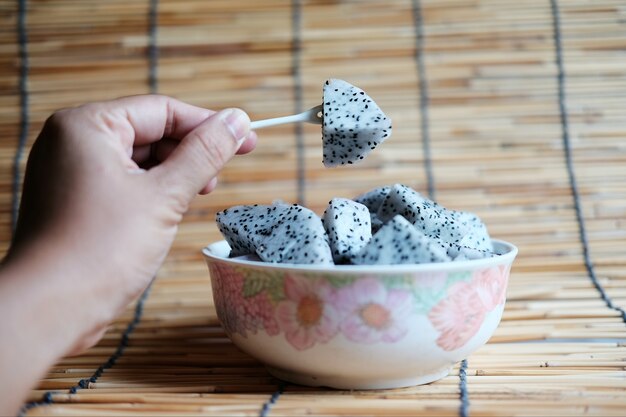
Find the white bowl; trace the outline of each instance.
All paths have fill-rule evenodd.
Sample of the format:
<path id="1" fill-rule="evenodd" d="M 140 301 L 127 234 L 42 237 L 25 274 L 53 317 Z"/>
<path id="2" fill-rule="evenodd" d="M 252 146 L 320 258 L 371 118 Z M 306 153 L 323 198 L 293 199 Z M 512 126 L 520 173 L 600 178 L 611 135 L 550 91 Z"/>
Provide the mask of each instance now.
<path id="1" fill-rule="evenodd" d="M 506 289 L 511 266 L 518 249 L 508 242 L 493 240 L 495 249 L 500 255 L 480 260 L 412 265 L 370 266 L 320 266 L 266 263 L 244 258 L 228 258 L 230 248 L 225 241 L 215 242 L 202 250 L 210 271 L 217 314 L 227 334 L 238 347 L 265 364 L 269 372 L 278 378 L 303 385 L 332 387 L 343 389 L 373 389 L 394 388 L 429 383 L 447 375 L 455 363 L 463 359 L 487 342 L 499 324 L 504 307 Z"/>

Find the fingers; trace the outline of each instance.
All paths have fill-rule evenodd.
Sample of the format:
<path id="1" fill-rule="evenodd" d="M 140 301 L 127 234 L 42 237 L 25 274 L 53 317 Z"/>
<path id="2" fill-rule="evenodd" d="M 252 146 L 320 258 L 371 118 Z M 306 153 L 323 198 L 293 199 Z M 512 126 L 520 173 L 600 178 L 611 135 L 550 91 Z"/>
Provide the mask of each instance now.
<path id="1" fill-rule="evenodd" d="M 126 118 L 135 131 L 135 145 L 151 143 L 165 137 L 181 139 L 216 112 L 188 104 L 167 96 L 157 95 L 143 95 L 122 98 L 108 102 L 111 108 L 124 109 Z"/>
<path id="2" fill-rule="evenodd" d="M 250 131 L 246 139 L 238 150 L 237 153 L 239 155 L 246 154 L 252 151 L 256 148 L 257 142 L 258 140 L 257 135 L 254 131 Z"/>
<path id="3" fill-rule="evenodd" d="M 203 195 L 207 194 L 211 192 L 216 188 L 218 180 L 217 177 L 213 177 L 215 178 L 210 179 L 208 184 L 198 193 L 202 195 Z"/>
<path id="4" fill-rule="evenodd" d="M 180 140 L 169 138 L 164 138 L 155 143 L 133 147 L 132 160 L 144 168 L 155 165 L 164 161 L 169 157 L 180 143 Z M 237 152 L 238 155 L 246 154 L 252 151 L 256 147 L 257 141 L 257 136 L 254 131 L 250 131 L 247 137 Z"/>
<path id="5" fill-rule="evenodd" d="M 135 163 L 143 168 L 152 168 L 150 172 L 161 181 L 159 188 L 166 184 L 169 192 L 177 192 L 179 196 L 189 200 L 198 192 L 207 193 L 215 187 L 215 178 L 226 162 L 230 160 L 235 153 L 244 154 L 254 150 L 257 140 L 256 134 L 250 131 L 250 122 L 248 117 L 242 110 L 228 109 L 218 113 L 188 104 L 166 96 L 154 95 L 142 95 L 122 98 L 106 102 L 90 104 L 73 109 L 89 120 L 95 121 L 94 125 L 99 127 L 99 133 L 109 137 L 113 134 L 118 137 L 126 155 L 131 157 L 128 161 L 135 168 Z M 153 167 L 159 160 L 164 163 Z"/>
<path id="6" fill-rule="evenodd" d="M 209 181 L 216 176 L 226 163 L 231 159 L 244 143 L 250 132 L 250 120 L 246 113 L 238 109 L 227 109 L 211 116 L 187 134 L 166 160 L 161 164 L 153 168 L 150 172 L 168 191 L 188 202 L 198 193 L 209 188 Z M 252 142 L 248 146 L 253 146 Z"/>
<path id="7" fill-rule="evenodd" d="M 185 103 L 167 96 L 155 95 L 139 95 L 102 102 L 90 103 L 74 108 L 58 112 L 56 119 L 60 119 L 66 133 L 74 133 L 73 137 L 90 137 L 94 143 L 101 141 L 110 144 L 119 154 L 126 165 L 126 161 L 132 157 L 135 147 L 153 143 L 165 137 L 181 139 L 215 112 Z"/>
<path id="8" fill-rule="evenodd" d="M 153 166 L 167 159 L 170 155 L 180 143 L 180 140 L 165 138 L 151 144 L 138 146 L 133 149 L 132 160 L 144 168 Z"/>

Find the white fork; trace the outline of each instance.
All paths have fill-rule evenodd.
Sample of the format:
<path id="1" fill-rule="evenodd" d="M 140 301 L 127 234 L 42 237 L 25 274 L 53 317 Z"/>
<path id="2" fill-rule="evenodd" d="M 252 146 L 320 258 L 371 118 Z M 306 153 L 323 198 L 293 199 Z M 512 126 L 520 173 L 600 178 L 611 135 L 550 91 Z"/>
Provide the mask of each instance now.
<path id="1" fill-rule="evenodd" d="M 261 129 L 262 128 L 284 124 L 301 122 L 305 122 L 322 125 L 323 121 L 323 105 L 319 105 L 299 114 L 281 117 L 262 120 L 254 121 L 251 124 L 251 130 Z"/>

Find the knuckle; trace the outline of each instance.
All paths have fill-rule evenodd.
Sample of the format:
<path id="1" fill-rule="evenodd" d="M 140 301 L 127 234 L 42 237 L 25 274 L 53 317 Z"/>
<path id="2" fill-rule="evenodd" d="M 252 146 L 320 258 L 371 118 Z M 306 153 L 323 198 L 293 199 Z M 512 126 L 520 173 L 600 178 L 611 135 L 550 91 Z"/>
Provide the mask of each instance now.
<path id="1" fill-rule="evenodd" d="M 109 113 L 111 112 L 103 112 L 98 115 L 100 123 L 99 127 L 103 129 L 108 133 L 110 133 L 127 130 L 126 124 L 120 122 L 119 118 L 114 114 Z"/>
<path id="2" fill-rule="evenodd" d="M 171 208 L 173 209 L 173 217 L 169 220 L 173 223 L 178 223 L 182 219 L 182 215 L 188 211 L 190 203 L 187 197 L 183 193 L 177 192 L 171 194 L 169 198 Z"/>
<path id="3" fill-rule="evenodd" d="M 41 131 L 37 139 L 38 146 L 45 146 L 58 147 L 66 140 L 67 134 L 71 129 L 73 115 L 74 109 L 64 109 L 56 111 L 47 118 Z"/>
<path id="4" fill-rule="evenodd" d="M 52 115 L 50 115 L 47 119 L 45 123 L 44 128 L 56 130 L 60 130 L 68 123 L 71 118 L 71 114 L 73 111 L 73 109 L 63 109 L 55 111 Z"/>
<path id="5" fill-rule="evenodd" d="M 158 194 L 156 207 L 160 207 L 159 214 L 158 216 L 164 225 L 174 226 L 182 221 L 183 215 L 189 210 L 190 204 L 190 200 L 184 189 L 180 187 L 180 184 L 173 182 L 168 178 L 164 178 L 162 182 L 165 187 L 160 187 L 160 191 Z"/>
<path id="6" fill-rule="evenodd" d="M 176 124 L 177 124 L 174 109 L 173 111 L 172 105 L 170 101 L 166 100 L 165 102 L 166 114 L 166 121 L 164 129 L 163 136 L 166 137 L 170 136 L 174 132 L 175 132 L 177 127 Z"/>

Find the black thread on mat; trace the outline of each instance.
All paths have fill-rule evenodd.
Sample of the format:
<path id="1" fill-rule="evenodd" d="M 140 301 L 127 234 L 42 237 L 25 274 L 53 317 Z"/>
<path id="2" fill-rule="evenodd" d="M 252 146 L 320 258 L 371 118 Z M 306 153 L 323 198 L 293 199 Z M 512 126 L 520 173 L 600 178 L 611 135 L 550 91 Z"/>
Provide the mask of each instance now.
<path id="1" fill-rule="evenodd" d="M 412 0 L 415 34 L 415 58 L 417 67 L 419 87 L 421 130 L 425 169 L 427 182 L 427 191 L 430 199 L 436 200 L 436 187 L 432 163 L 432 156 L 430 144 L 430 131 L 428 83 L 424 59 L 424 48 L 423 17 L 421 4 L 421 0 Z M 467 370 L 468 362 L 465 358 L 461 363 L 459 371 L 459 395 L 460 399 L 459 414 L 460 417 L 467 417 L 469 409 L 469 396 L 467 388 Z"/>
<path id="2" fill-rule="evenodd" d="M 428 84 L 424 59 L 424 42 L 422 9 L 420 0 L 412 0 L 415 34 L 415 57 L 417 68 L 419 87 L 421 133 L 424 158 L 424 165 L 426 174 L 428 195 L 430 199 L 436 200 L 436 190 L 433 171 L 430 143 L 429 108 Z"/>
<path id="3" fill-rule="evenodd" d="M 460 399 L 461 403 L 459 407 L 459 417 L 467 417 L 469 414 L 469 396 L 467 388 L 467 370 L 468 364 L 467 359 L 463 359 L 461 363 L 459 371 L 459 391 Z"/>
<path id="4" fill-rule="evenodd" d="M 626 311 L 622 308 L 615 305 L 596 276 L 595 270 L 591 259 L 584 216 L 577 184 L 573 162 L 569 132 L 568 114 L 566 104 L 565 81 L 565 73 L 563 61 L 560 13 L 557 0 L 550 0 L 553 20 L 553 30 L 555 50 L 555 59 L 557 67 L 558 95 L 558 100 L 562 133 L 562 140 L 566 162 L 566 166 L 570 184 L 579 231 L 579 236 L 583 251 L 584 262 L 588 275 L 594 286 L 599 293 L 606 306 L 618 312 L 625 324 L 626 322 Z"/>
<path id="5" fill-rule="evenodd" d="M 301 59 L 301 37 L 302 15 L 302 6 L 300 0 L 292 0 L 291 5 L 292 9 L 292 13 L 291 17 L 292 21 L 292 76 L 294 80 L 294 107 L 295 114 L 303 112 L 303 94 L 301 69 L 300 65 Z M 298 194 L 297 198 L 300 205 L 305 205 L 305 182 L 304 137 L 302 123 L 296 123 L 294 128 L 295 132 L 297 148 L 297 190 Z M 267 417 L 271 409 L 276 403 L 284 391 L 285 386 L 285 382 L 280 382 L 278 388 L 262 406 L 259 415 L 261 417 Z"/>
<path id="6" fill-rule="evenodd" d="M 267 417 L 271 409 L 276 403 L 284 391 L 285 383 L 281 381 L 278 388 L 272 395 L 269 400 L 264 403 L 259 414 L 260 417 Z"/>
<path id="7" fill-rule="evenodd" d="M 301 68 L 301 41 L 302 19 L 302 9 L 301 0 L 292 0 L 292 62 L 292 75 L 294 82 L 294 110 L 296 115 L 303 111 L 303 92 Z M 306 180 L 304 134 L 302 123 L 295 123 L 294 130 L 296 139 L 297 153 L 297 200 L 300 205 L 305 205 L 306 196 L 305 191 Z"/>
<path id="8" fill-rule="evenodd" d="M 28 84 L 29 66 L 28 43 L 28 36 L 26 24 L 27 6 L 27 0 L 18 0 L 18 6 L 17 25 L 18 51 L 20 62 L 18 88 L 20 99 L 20 117 L 19 138 L 13 162 L 11 221 L 12 233 L 14 233 L 16 228 L 19 213 L 20 199 L 21 175 L 20 168 L 28 138 L 30 118 L 29 109 L 29 97 Z"/>
<path id="9" fill-rule="evenodd" d="M 158 0 L 150 0 L 149 9 L 149 33 L 148 42 L 149 40 L 148 49 L 149 73 L 149 84 L 150 92 L 154 94 L 158 91 L 158 63 L 159 53 L 157 41 L 158 17 Z"/>
<path id="10" fill-rule="evenodd" d="M 154 278 L 137 302 L 132 320 L 127 326 L 114 353 L 109 357 L 105 363 L 98 367 L 91 377 L 79 380 L 77 384 L 68 389 L 70 394 L 76 394 L 79 390 L 89 388 L 89 383 L 96 383 L 105 370 L 112 368 L 124 353 L 128 345 L 131 335 L 141 320 L 143 315 L 144 304 L 150 293 Z M 42 401 L 35 401 L 25 404 L 22 408 L 19 415 L 22 416 L 29 410 L 39 406 L 53 404 L 54 402 L 54 391 L 44 393 Z"/>
<path id="11" fill-rule="evenodd" d="M 28 138 L 29 124 L 30 120 L 29 109 L 29 102 L 28 79 L 29 70 L 28 37 L 26 24 L 27 6 L 27 0 L 19 0 L 18 4 L 17 25 L 18 53 L 20 61 L 20 66 L 18 86 L 20 98 L 20 126 L 18 142 L 13 162 L 12 198 L 11 221 L 12 232 L 14 234 L 17 224 L 20 203 L 19 199 L 21 182 L 21 174 L 20 167 Z M 38 406 L 47 405 L 53 403 L 52 394 L 48 392 L 43 395 L 41 401 L 35 401 L 25 404 L 20 411 L 20 417 L 29 410 Z"/>

